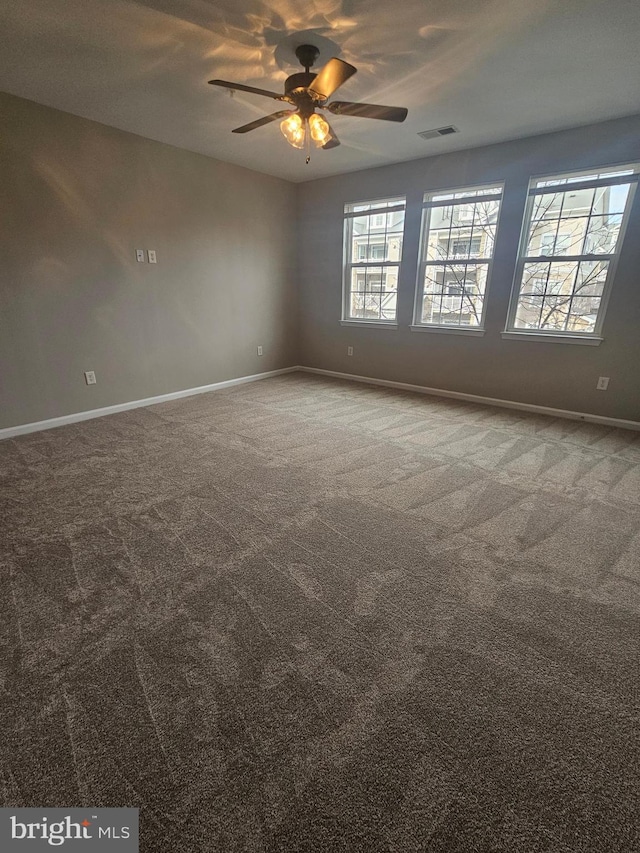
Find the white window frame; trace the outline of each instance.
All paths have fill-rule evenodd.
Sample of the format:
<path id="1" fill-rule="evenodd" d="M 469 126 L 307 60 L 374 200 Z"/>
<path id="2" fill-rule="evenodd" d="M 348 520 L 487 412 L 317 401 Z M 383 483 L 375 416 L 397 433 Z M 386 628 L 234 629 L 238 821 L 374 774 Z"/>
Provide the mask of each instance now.
<path id="1" fill-rule="evenodd" d="M 640 163 L 625 163 L 551 175 L 547 174 L 534 176 L 530 180 L 518 251 L 518 255 L 511 292 L 506 324 L 502 337 L 515 340 L 522 339 L 593 345 L 598 345 L 602 340 L 602 329 L 621 250 L 623 246 L 640 172 Z M 535 197 L 553 192 L 567 192 L 571 190 L 588 189 L 630 183 L 615 251 L 611 253 L 589 254 L 528 256 L 526 252 L 529 244 L 531 219 Z M 598 313 L 593 331 L 587 332 L 545 329 L 525 329 L 514 326 L 516 317 L 525 264 L 534 262 L 545 263 L 557 259 L 576 262 L 593 260 L 609 262 Z M 576 179 L 584 176 L 584 181 L 536 187 L 537 182 Z M 632 174 L 595 178 L 589 176 L 610 173 L 628 172 L 632 170 Z"/>
<path id="2" fill-rule="evenodd" d="M 485 335 L 485 319 L 492 275 L 493 263 L 503 206 L 504 194 L 504 181 L 496 181 L 484 184 L 434 190 L 425 192 L 423 199 L 417 278 L 415 287 L 412 331 L 420 331 L 478 336 Z M 479 326 L 469 326 L 458 324 L 446 324 L 424 323 L 422 319 L 422 312 L 426 267 L 442 265 L 443 261 L 428 261 L 427 250 L 429 236 L 430 212 L 433 207 L 454 208 L 456 205 L 495 200 L 500 202 L 492 254 L 490 258 L 464 258 L 457 260 L 458 264 L 473 263 L 485 264 L 487 269 L 486 287 L 483 296 L 483 303 Z M 469 193 L 469 195 L 434 201 L 435 197 L 451 195 L 459 193 Z M 495 188 L 499 191 L 490 195 L 482 195 L 484 191 Z M 450 263 L 457 263 L 452 257 Z M 471 238 L 469 242 L 471 251 Z"/>
<path id="3" fill-rule="evenodd" d="M 406 195 L 395 195 L 387 198 L 379 198 L 346 203 L 344 207 L 344 220 L 342 309 L 341 320 L 341 325 L 367 326 L 397 328 L 398 324 L 397 319 L 400 275 L 402 266 L 404 247 L 404 232 L 406 224 Z M 396 311 L 394 319 L 360 318 L 350 316 L 351 284 L 353 269 L 361 268 L 365 270 L 369 267 L 383 268 L 388 267 L 395 267 L 398 271 L 398 286 L 396 294 Z M 402 210 L 405 214 L 402 233 L 402 250 L 398 261 L 386 261 L 367 258 L 363 260 L 354 259 L 351 255 L 352 243 L 352 230 L 351 225 L 354 219 L 359 216 L 365 216 L 378 217 L 387 215 Z M 387 205 L 383 208 L 370 210 L 357 210 L 358 207 L 365 205 L 381 205 Z M 384 227 L 372 223 L 372 228 Z"/>

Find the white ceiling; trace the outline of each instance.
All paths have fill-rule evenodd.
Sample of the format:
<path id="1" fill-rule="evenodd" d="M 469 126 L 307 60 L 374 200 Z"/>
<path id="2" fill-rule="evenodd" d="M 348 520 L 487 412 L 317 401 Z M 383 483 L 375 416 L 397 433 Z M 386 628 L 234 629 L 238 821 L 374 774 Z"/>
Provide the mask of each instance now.
<path id="1" fill-rule="evenodd" d="M 3 0 L 0 9 L 3 45 L 0 55 L 0 90 L 161 141 L 295 181 L 301 181 L 640 112 L 640 2 L 636 0 Z M 329 41 L 338 45 L 339 55 L 359 69 L 334 98 L 409 107 L 409 116 L 403 125 L 350 117 L 331 118 L 342 147 L 312 153 L 311 163 L 284 141 L 276 122 L 244 135 L 231 135 L 231 129 L 278 109 L 276 102 L 250 94 L 230 93 L 206 84 L 213 76 L 281 92 L 286 75 L 302 68 L 285 64 L 296 43 L 315 42 L 321 47 L 321 63 L 331 56 Z M 449 124 L 459 127 L 460 134 L 426 142 L 417 136 L 417 132 Z"/>

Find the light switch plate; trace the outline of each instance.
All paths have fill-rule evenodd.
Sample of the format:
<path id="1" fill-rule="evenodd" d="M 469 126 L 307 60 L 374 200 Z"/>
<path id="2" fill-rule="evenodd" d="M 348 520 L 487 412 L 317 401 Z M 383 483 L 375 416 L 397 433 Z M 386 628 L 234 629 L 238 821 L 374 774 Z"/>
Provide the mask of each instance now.
<path id="1" fill-rule="evenodd" d="M 145 261 L 145 254 L 143 249 L 136 249 L 136 258 L 137 262 L 142 263 L 146 262 Z"/>

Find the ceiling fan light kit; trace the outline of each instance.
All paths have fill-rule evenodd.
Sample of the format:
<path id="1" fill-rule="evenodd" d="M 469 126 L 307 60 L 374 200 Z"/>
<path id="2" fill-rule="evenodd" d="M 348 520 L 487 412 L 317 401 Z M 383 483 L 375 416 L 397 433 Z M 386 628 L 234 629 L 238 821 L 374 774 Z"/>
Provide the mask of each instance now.
<path id="1" fill-rule="evenodd" d="M 357 72 L 355 67 L 335 57 L 331 58 L 316 75 L 310 71 L 319 54 L 318 48 L 307 43 L 297 47 L 295 53 L 305 70 L 289 76 L 285 82 L 283 95 L 274 92 L 216 79 L 209 81 L 210 84 L 233 90 L 245 91 L 290 104 L 294 110 L 282 110 L 234 129 L 233 133 L 245 133 L 282 118 L 280 126 L 283 135 L 289 144 L 298 149 L 309 148 L 310 143 L 319 148 L 329 149 L 338 146 L 340 142 L 328 121 L 318 110 L 326 110 L 332 114 L 399 122 L 404 122 L 408 112 L 406 108 L 342 101 L 327 102 L 335 91 Z"/>
<path id="2" fill-rule="evenodd" d="M 289 117 L 284 119 L 280 126 L 285 139 L 294 147 L 300 149 L 304 148 L 306 142 L 310 140 L 318 148 L 324 147 L 333 137 L 329 124 L 321 115 L 315 113 L 304 119 L 297 113 L 292 113 Z"/>
<path id="3" fill-rule="evenodd" d="M 315 113 L 310 116 L 308 121 L 311 138 L 318 148 L 325 145 L 331 134 L 330 127 L 327 121 L 319 113 Z"/>
<path id="4" fill-rule="evenodd" d="M 300 115 L 296 113 L 292 113 L 280 123 L 281 130 L 286 140 L 294 147 L 300 149 L 304 147 L 306 132 L 305 124 Z"/>

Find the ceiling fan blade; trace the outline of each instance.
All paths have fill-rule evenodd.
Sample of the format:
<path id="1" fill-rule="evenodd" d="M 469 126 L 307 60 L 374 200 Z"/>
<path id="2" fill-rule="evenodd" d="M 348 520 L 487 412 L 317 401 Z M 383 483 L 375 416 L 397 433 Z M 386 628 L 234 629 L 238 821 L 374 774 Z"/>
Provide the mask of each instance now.
<path id="1" fill-rule="evenodd" d="M 408 114 L 408 110 L 404 108 L 370 104 L 339 101 L 335 101 L 322 108 L 329 110 L 332 114 L 367 118 L 398 122 L 403 122 L 406 118 Z"/>
<path id="2" fill-rule="evenodd" d="M 318 73 L 309 86 L 309 89 L 323 99 L 328 98 L 358 70 L 355 67 L 333 56 Z"/>
<path id="3" fill-rule="evenodd" d="M 292 110 L 282 110 L 273 114 L 263 117 L 252 122 L 232 130 L 233 133 L 245 133 L 277 120 L 285 117 L 291 114 Z"/>
<path id="4" fill-rule="evenodd" d="M 264 96 L 277 100 L 289 100 L 284 95 L 261 89 L 237 83 L 215 79 L 208 81 L 211 84 L 233 90 L 243 91 Z"/>

